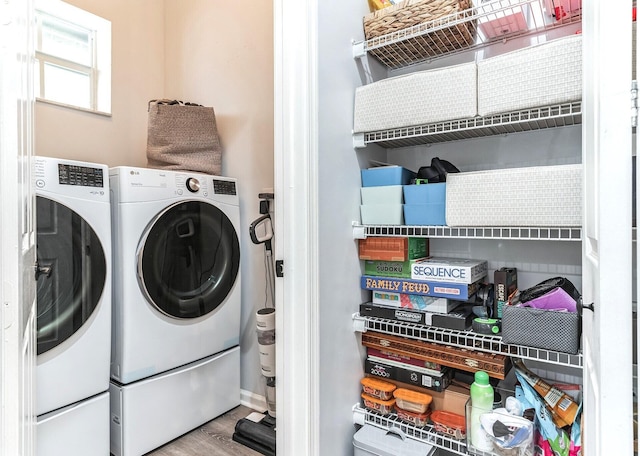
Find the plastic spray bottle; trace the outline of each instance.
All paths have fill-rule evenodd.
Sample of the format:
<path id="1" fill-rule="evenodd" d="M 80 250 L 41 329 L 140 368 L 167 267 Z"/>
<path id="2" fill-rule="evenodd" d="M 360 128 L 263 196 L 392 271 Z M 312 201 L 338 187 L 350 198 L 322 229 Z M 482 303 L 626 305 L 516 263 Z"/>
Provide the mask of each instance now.
<path id="1" fill-rule="evenodd" d="M 491 412 L 494 400 L 494 391 L 489 382 L 489 377 L 486 371 L 476 371 L 474 378 L 475 381 L 470 385 L 471 410 L 470 427 L 471 445 L 477 449 L 483 451 L 491 451 L 493 448 L 493 443 L 490 437 L 484 430 L 481 425 L 480 416 L 485 413 Z"/>

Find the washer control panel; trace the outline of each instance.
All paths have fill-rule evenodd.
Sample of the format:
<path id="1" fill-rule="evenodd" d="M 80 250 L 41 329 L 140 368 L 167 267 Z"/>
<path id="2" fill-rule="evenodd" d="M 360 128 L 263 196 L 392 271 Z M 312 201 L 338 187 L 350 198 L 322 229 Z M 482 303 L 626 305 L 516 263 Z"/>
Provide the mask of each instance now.
<path id="1" fill-rule="evenodd" d="M 213 179 L 214 193 L 218 195 L 236 195 L 236 182 L 232 181 Z"/>
<path id="2" fill-rule="evenodd" d="M 69 164 L 59 163 L 58 166 L 58 180 L 61 185 L 74 185 L 90 187 L 104 187 L 104 182 L 103 169 Z"/>

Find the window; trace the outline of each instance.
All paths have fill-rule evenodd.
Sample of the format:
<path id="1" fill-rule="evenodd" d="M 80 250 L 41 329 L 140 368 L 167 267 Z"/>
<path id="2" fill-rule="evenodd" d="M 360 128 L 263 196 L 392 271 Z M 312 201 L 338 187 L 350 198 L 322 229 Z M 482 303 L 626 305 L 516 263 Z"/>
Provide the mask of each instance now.
<path id="1" fill-rule="evenodd" d="M 36 4 L 37 36 L 35 83 L 37 100 L 109 115 L 111 111 L 111 25 L 109 21 L 58 0 L 44 0 Z"/>

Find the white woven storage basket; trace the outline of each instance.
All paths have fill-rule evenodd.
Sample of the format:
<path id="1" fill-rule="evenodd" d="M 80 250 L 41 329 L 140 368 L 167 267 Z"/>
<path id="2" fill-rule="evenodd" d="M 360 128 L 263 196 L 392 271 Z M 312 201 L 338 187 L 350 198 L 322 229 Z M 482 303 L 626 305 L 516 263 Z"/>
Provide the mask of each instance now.
<path id="1" fill-rule="evenodd" d="M 505 169 L 448 174 L 446 186 L 446 221 L 448 226 L 490 226 L 573 227 L 582 225 L 582 165 L 578 164 Z"/>
<path id="2" fill-rule="evenodd" d="M 582 35 L 574 35 L 483 60 L 478 63 L 478 114 L 482 116 L 582 100 Z"/>
<path id="3" fill-rule="evenodd" d="M 419 72 L 387 79 L 356 88 L 354 111 L 354 132 L 367 132 L 413 126 L 442 121 L 473 117 L 477 114 L 477 87 L 475 62 L 443 68 Z"/>

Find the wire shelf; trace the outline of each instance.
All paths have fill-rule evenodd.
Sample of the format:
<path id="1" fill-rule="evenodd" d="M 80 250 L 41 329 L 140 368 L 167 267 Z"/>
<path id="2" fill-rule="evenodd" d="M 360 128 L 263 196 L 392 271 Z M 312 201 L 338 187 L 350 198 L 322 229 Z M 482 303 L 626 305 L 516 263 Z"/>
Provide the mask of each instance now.
<path id="1" fill-rule="evenodd" d="M 581 353 L 576 355 L 523 346 L 505 344 L 500 336 L 481 335 L 472 331 L 461 331 L 443 328 L 394 321 L 376 317 L 367 317 L 357 314 L 353 315 L 354 330 L 364 332 L 368 330 L 441 344 L 490 353 L 499 354 L 564 366 L 582 368 L 583 360 Z"/>
<path id="2" fill-rule="evenodd" d="M 562 17 L 557 18 L 545 9 L 543 0 L 496 0 L 488 2 L 484 2 L 460 13 L 450 15 L 370 39 L 354 43 L 354 56 L 361 52 L 371 54 L 387 67 L 393 69 L 401 68 L 428 61 L 468 50 L 476 50 L 495 43 L 522 36 L 535 35 L 572 24 L 580 23 L 581 19 L 580 3 L 576 1 L 569 2 L 571 11 L 564 11 Z"/>
<path id="3" fill-rule="evenodd" d="M 358 134 L 354 135 L 354 145 L 362 147 L 372 143 L 387 148 L 395 148 L 422 145 L 484 137 L 576 125 L 581 124 L 582 120 L 581 101 L 536 108 L 482 117 L 441 122 L 431 124 L 364 133 L 362 140 L 355 139 Z"/>
<path id="4" fill-rule="evenodd" d="M 364 227 L 364 238 L 377 236 L 398 237 L 458 238 L 469 239 L 518 240 L 549 241 L 582 241 L 581 227 L 464 227 L 430 226 L 382 225 L 369 225 L 361 226 L 355 225 L 354 230 L 354 238 L 361 238 Z"/>

